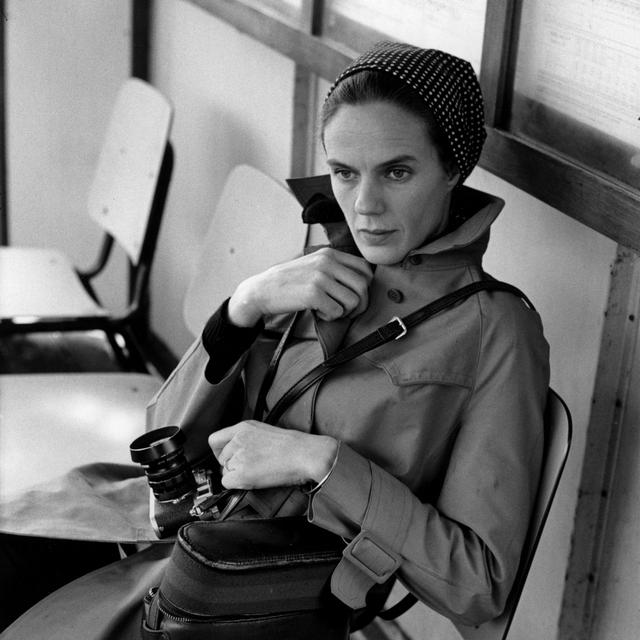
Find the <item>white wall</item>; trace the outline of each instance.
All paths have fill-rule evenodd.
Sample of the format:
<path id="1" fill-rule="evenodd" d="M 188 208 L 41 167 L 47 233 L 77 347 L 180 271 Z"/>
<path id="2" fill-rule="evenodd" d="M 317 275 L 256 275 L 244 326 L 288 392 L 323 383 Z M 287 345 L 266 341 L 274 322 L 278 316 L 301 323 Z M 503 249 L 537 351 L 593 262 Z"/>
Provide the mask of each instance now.
<path id="1" fill-rule="evenodd" d="M 86 213 L 86 200 L 90 182 L 112 105 L 121 82 L 129 75 L 130 10 L 128 0 L 94 0 L 87 2 L 72 0 L 9 0 L 5 5 L 6 22 L 7 142 L 8 147 L 7 180 L 10 243 L 16 245 L 49 246 L 66 251 L 76 265 L 86 267 L 91 263 L 99 245 L 100 231 Z M 122 259 L 115 269 L 98 285 L 105 302 L 119 308 L 125 301 L 126 273 Z"/>
<path id="2" fill-rule="evenodd" d="M 152 327 L 176 354 L 182 354 L 192 339 L 182 320 L 183 297 L 225 176 L 235 164 L 248 163 L 276 177 L 289 177 L 294 67 L 291 61 L 243 35 L 191 4 L 177 0 L 170 2 L 156 2 L 154 8 L 152 82 L 174 103 L 175 113 L 172 135 L 176 160 L 152 278 Z"/>

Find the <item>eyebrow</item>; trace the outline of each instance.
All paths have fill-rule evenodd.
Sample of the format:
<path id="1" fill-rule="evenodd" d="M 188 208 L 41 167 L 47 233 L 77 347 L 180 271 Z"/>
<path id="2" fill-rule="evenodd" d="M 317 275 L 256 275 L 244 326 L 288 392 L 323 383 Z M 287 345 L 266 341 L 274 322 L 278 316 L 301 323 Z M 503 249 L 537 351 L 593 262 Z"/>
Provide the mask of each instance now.
<path id="1" fill-rule="evenodd" d="M 375 167 L 379 169 L 383 169 L 398 164 L 415 162 L 419 161 L 416 157 L 410 154 L 402 154 L 392 158 L 383 162 Z M 326 161 L 329 166 L 336 167 L 349 167 L 348 163 L 343 162 L 337 159 L 329 158 Z"/>

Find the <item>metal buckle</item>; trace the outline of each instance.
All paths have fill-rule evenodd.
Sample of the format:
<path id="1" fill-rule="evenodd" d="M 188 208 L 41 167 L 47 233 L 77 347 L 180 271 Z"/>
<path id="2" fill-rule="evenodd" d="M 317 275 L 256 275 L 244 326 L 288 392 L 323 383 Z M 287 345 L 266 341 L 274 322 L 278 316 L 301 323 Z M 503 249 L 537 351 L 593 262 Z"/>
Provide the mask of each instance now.
<path id="1" fill-rule="evenodd" d="M 398 322 L 402 329 L 402 331 L 399 335 L 394 338 L 394 340 L 397 340 L 401 338 L 407 334 L 408 330 L 406 326 L 400 317 L 396 316 L 394 316 L 390 321 L 390 322 L 394 322 L 394 321 Z"/>
<path id="2" fill-rule="evenodd" d="M 201 519 L 221 521 L 227 518 L 236 508 L 247 492 L 244 490 L 239 491 L 227 489 L 219 493 L 200 498 L 196 502 L 190 510 L 190 515 Z M 225 506 L 220 510 L 218 503 L 227 499 Z"/>

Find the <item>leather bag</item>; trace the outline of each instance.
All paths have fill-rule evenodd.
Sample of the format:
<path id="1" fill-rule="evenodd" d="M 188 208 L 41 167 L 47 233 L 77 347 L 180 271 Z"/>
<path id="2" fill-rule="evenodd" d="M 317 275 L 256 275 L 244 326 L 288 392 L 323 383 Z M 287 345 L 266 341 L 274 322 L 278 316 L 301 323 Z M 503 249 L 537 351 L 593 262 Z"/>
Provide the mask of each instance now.
<path id="1" fill-rule="evenodd" d="M 192 522 L 181 527 L 168 564 L 158 587 L 151 590 L 145 600 L 142 633 L 144 640 L 160 639 L 169 640 L 297 638 L 304 634 L 305 640 L 346 640 L 349 634 L 351 610 L 330 594 L 329 583 L 331 574 L 341 557 L 345 544 L 341 538 L 308 523 L 303 517 L 242 520 L 227 520 L 220 522 Z"/>

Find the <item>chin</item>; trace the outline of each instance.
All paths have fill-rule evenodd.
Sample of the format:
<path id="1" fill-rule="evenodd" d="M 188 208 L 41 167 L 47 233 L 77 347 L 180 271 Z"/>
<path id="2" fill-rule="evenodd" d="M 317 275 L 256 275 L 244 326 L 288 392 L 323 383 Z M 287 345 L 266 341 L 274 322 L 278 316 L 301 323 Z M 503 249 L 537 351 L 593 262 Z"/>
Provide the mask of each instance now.
<path id="1" fill-rule="evenodd" d="M 395 250 L 384 247 L 372 247 L 368 246 L 359 248 L 366 261 L 372 264 L 389 266 L 401 262 L 404 257 L 405 253 L 399 250 Z"/>

